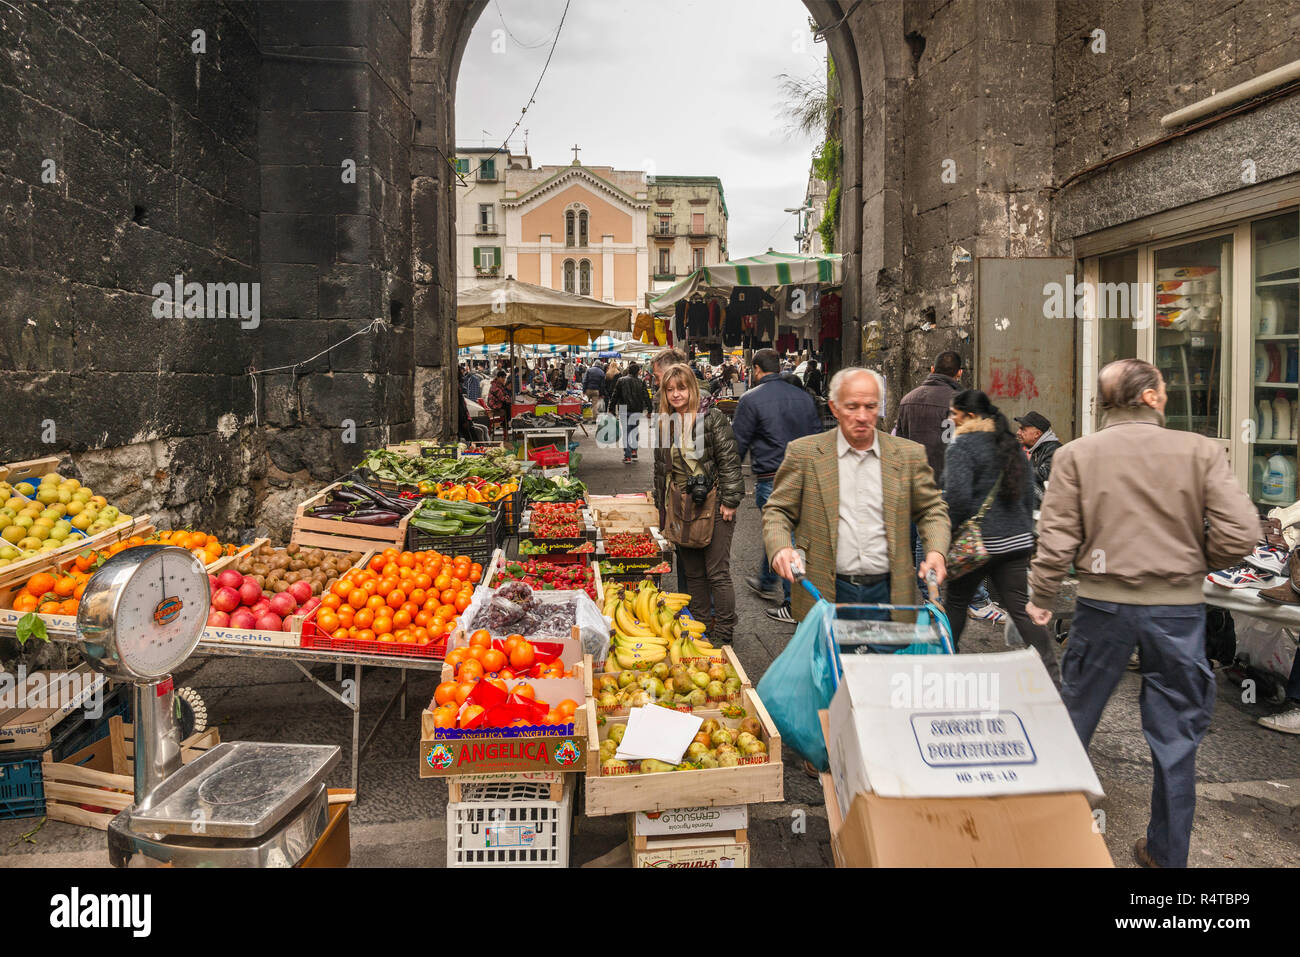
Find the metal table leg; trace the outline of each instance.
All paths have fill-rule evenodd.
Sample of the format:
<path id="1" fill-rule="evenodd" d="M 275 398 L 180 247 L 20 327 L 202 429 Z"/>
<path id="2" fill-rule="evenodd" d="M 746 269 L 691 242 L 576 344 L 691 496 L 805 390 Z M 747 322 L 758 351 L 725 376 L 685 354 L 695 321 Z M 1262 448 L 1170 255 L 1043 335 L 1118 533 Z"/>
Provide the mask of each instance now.
<path id="1" fill-rule="evenodd" d="M 362 666 L 358 662 L 355 666 L 354 676 L 355 684 L 353 691 L 355 698 L 353 705 L 352 777 L 351 783 L 353 791 L 358 794 L 359 766 L 360 749 L 359 745 L 361 698 Z"/>
<path id="2" fill-rule="evenodd" d="M 401 703 L 400 704 L 400 719 L 405 721 L 407 714 L 407 669 L 402 668 L 400 674 Z"/>

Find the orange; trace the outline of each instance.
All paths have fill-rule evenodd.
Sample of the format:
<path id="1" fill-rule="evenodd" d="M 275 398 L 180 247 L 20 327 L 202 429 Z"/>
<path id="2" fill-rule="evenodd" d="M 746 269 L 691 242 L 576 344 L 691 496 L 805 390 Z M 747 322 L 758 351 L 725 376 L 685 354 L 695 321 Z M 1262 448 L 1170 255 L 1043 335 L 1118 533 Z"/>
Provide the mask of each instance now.
<path id="1" fill-rule="evenodd" d="M 448 587 L 440 593 L 440 600 L 443 605 L 453 605 L 457 593 L 454 588 Z"/>
<path id="2" fill-rule="evenodd" d="M 433 715 L 434 724 L 436 728 L 454 728 L 456 724 L 457 707 L 453 705 L 449 706 L 444 705 L 434 710 Z"/>
<path id="3" fill-rule="evenodd" d="M 566 718 L 572 716 L 575 712 L 578 704 L 572 699 L 565 699 L 556 706 L 555 711 Z"/>
<path id="4" fill-rule="evenodd" d="M 460 720 L 460 724 L 462 728 L 467 726 L 485 710 L 480 705 L 469 705 L 461 716 Z"/>
<path id="5" fill-rule="evenodd" d="M 489 648 L 485 650 L 480 660 L 488 673 L 497 672 L 503 668 L 507 661 L 506 655 L 503 652 L 496 649 Z"/>
<path id="6" fill-rule="evenodd" d="M 376 640 L 379 642 L 395 643 L 395 638 L 390 632 L 389 634 L 376 635 Z"/>
<path id="7" fill-rule="evenodd" d="M 380 636 L 392 634 L 394 628 L 392 619 L 387 617 L 375 618 L 373 626 L 375 633 Z"/>
<path id="8" fill-rule="evenodd" d="M 39 603 L 38 597 L 29 593 L 23 592 L 18 595 L 14 601 L 14 610 L 25 613 L 35 611 Z"/>
<path id="9" fill-rule="evenodd" d="M 498 677 L 507 681 L 512 680 L 516 677 L 515 672 L 508 668 L 501 668 L 498 673 Z"/>
<path id="10" fill-rule="evenodd" d="M 454 604 L 455 609 L 458 613 L 462 613 L 468 608 L 471 603 L 472 599 L 468 593 L 463 592 L 456 597 Z"/>
<path id="11" fill-rule="evenodd" d="M 415 637 L 408 631 L 404 630 L 396 634 L 396 638 L 399 643 L 412 644 L 416 643 Z"/>
<path id="12" fill-rule="evenodd" d="M 82 596 L 87 586 L 87 582 L 83 581 L 76 586 L 73 594 L 75 598 L 80 599 Z"/>
<path id="13" fill-rule="evenodd" d="M 360 609 L 365 608 L 369 596 L 367 592 L 360 588 L 354 588 L 349 592 L 347 597 L 348 603 L 355 609 Z"/>
<path id="14" fill-rule="evenodd" d="M 26 587 L 27 591 L 34 595 L 41 595 L 53 589 L 56 583 L 54 576 L 48 573 L 38 573 L 29 580 Z"/>
<path id="15" fill-rule="evenodd" d="M 386 597 L 393 589 L 397 587 L 398 583 L 396 579 L 385 577 L 380 580 L 377 585 L 376 594 Z"/>
<path id="16" fill-rule="evenodd" d="M 417 627 L 411 630 L 413 634 L 419 643 L 427 643 L 431 638 L 429 631 L 423 627 Z"/>
<path id="17" fill-rule="evenodd" d="M 396 559 L 400 553 L 398 549 L 390 547 L 390 548 L 384 550 L 381 554 L 383 558 L 387 562 Z"/>
<path id="18" fill-rule="evenodd" d="M 464 648 L 456 648 L 449 651 L 445 658 L 445 663 L 454 668 L 462 662 L 468 656 L 468 649 Z"/>
<path id="19" fill-rule="evenodd" d="M 420 606 L 411 601 L 407 601 L 401 605 L 400 610 L 405 612 L 413 617 L 419 611 Z"/>
<path id="20" fill-rule="evenodd" d="M 378 572 L 388 563 L 381 553 L 372 557 L 368 563 L 367 567 L 371 570 Z"/>
<path id="21" fill-rule="evenodd" d="M 455 700 L 457 686 L 454 681 L 446 681 L 440 683 L 436 688 L 434 694 L 434 700 L 437 705 L 441 706 Z"/>
<path id="22" fill-rule="evenodd" d="M 350 595 L 351 585 L 346 577 L 335 582 L 330 589 L 332 594 L 341 599 L 347 599 Z"/>
<path id="23" fill-rule="evenodd" d="M 340 622 L 339 616 L 331 610 L 322 608 L 317 617 L 317 626 L 321 629 L 331 634 L 338 629 Z"/>
<path id="24" fill-rule="evenodd" d="M 362 629 L 369 628 L 373 623 L 375 619 L 374 612 L 368 608 L 362 608 L 355 613 L 354 620 L 356 627 Z"/>
<path id="25" fill-rule="evenodd" d="M 337 612 L 340 624 L 345 627 L 353 627 L 355 611 L 350 605 L 342 605 Z"/>
<path id="26" fill-rule="evenodd" d="M 433 588 L 440 592 L 450 586 L 450 576 L 446 574 L 440 574 L 433 580 Z"/>
<path id="27" fill-rule="evenodd" d="M 372 610 L 376 610 L 385 606 L 385 600 L 383 597 L 376 594 L 372 594 L 367 598 L 365 607 Z"/>
<path id="28" fill-rule="evenodd" d="M 476 683 L 465 681 L 456 685 L 454 694 L 457 705 L 463 704 L 469 695 L 474 689 Z"/>
<path id="29" fill-rule="evenodd" d="M 529 683 L 523 683 L 516 686 L 512 689 L 512 693 L 522 697 L 535 700 L 535 690 Z"/>
<path id="30" fill-rule="evenodd" d="M 342 600 L 331 590 L 323 596 L 321 603 L 322 607 L 332 610 L 338 610 Z"/>
<path id="31" fill-rule="evenodd" d="M 425 627 L 433 620 L 433 614 L 427 611 L 421 610 L 414 617 L 415 624 L 420 627 Z"/>
<path id="32" fill-rule="evenodd" d="M 336 640 L 347 640 L 349 637 L 348 629 L 340 627 L 337 631 L 333 633 L 331 637 Z"/>
<path id="33" fill-rule="evenodd" d="M 473 659 L 468 659 L 461 662 L 459 670 L 459 677 L 461 681 L 465 681 L 482 678 L 486 674 L 481 662 Z"/>
<path id="34" fill-rule="evenodd" d="M 480 646 L 470 646 L 468 658 L 478 661 L 481 665 L 483 662 L 483 657 L 487 650 Z"/>
<path id="35" fill-rule="evenodd" d="M 504 642 L 504 650 L 507 656 L 511 654 L 520 642 L 524 641 L 523 635 L 515 633 L 507 636 Z"/>
<path id="36" fill-rule="evenodd" d="M 509 691 L 505 681 L 499 678 L 493 678 L 489 677 L 484 679 L 490 684 L 505 692 Z"/>
<path id="37" fill-rule="evenodd" d="M 540 723 L 544 725 L 556 725 L 568 723 L 566 717 L 556 710 L 551 710 L 543 718 Z"/>
<path id="38" fill-rule="evenodd" d="M 399 629 L 409 626 L 412 622 L 412 616 L 407 610 L 399 610 L 393 616 L 393 627 Z"/>
<path id="39" fill-rule="evenodd" d="M 362 629 L 357 632 L 356 640 L 361 641 L 376 641 L 376 634 L 370 629 Z"/>
<path id="40" fill-rule="evenodd" d="M 401 607 L 406 602 L 406 596 L 404 591 L 398 587 L 389 592 L 386 598 L 387 603 L 390 608 L 397 609 Z"/>
<path id="41" fill-rule="evenodd" d="M 417 608 L 422 607 L 427 600 L 427 592 L 424 588 L 418 587 L 414 587 L 408 595 L 409 602 L 417 606 Z"/>
<path id="42" fill-rule="evenodd" d="M 490 632 L 486 629 L 477 629 L 469 636 L 469 646 L 474 647 L 490 648 L 491 644 L 491 639 Z"/>
<path id="43" fill-rule="evenodd" d="M 513 668 L 519 670 L 528 669 L 535 661 L 535 651 L 531 643 L 521 640 L 509 654 L 510 663 Z"/>
<path id="44" fill-rule="evenodd" d="M 74 598 L 69 598 L 61 603 L 55 613 L 65 615 L 76 615 L 78 610 L 79 601 Z"/>
<path id="45" fill-rule="evenodd" d="M 440 605 L 435 611 L 433 615 L 434 620 L 440 622 L 444 622 L 455 614 L 454 606 Z"/>
<path id="46" fill-rule="evenodd" d="M 56 580 L 53 587 L 54 593 L 60 597 L 66 598 L 71 596 L 76 587 L 76 580 L 70 576 L 65 575 Z"/>
<path id="47" fill-rule="evenodd" d="M 432 585 L 432 579 L 426 572 L 418 572 L 412 579 L 415 589 L 426 590 Z M 415 600 L 413 596 L 411 600 Z"/>

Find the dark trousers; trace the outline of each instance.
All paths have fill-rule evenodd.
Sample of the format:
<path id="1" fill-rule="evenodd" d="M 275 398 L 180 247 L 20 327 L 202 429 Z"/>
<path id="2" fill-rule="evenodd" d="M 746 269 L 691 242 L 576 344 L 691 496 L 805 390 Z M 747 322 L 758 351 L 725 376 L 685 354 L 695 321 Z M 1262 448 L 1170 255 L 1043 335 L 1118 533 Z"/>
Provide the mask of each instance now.
<path id="1" fill-rule="evenodd" d="M 1047 629 L 1034 623 L 1025 611 L 1028 599 L 1027 572 L 1031 549 L 993 556 L 983 567 L 948 582 L 945 608 L 953 633 L 954 648 L 956 649 L 967 622 L 967 610 L 977 590 L 987 577 L 991 579 L 1004 603 L 1004 608 L 1027 643 L 1039 653 L 1053 682 L 1059 686 L 1061 680 L 1055 643 Z"/>
<path id="2" fill-rule="evenodd" d="M 835 602 L 842 604 L 891 604 L 890 582 L 888 575 L 883 581 L 869 585 L 859 585 L 836 579 L 835 588 Z M 865 611 L 854 616 L 863 620 L 890 620 L 890 612 L 886 610 L 879 611 Z"/>
<path id="3" fill-rule="evenodd" d="M 1079 598 L 1062 667 L 1061 695 L 1083 745 L 1087 749 L 1106 704 L 1121 676 L 1125 673 L 1134 645 L 1138 646 L 1142 684 L 1139 699 L 1143 732 L 1152 753 L 1153 771 L 1151 814 L 1147 832 L 1147 851 L 1158 865 L 1169 867 L 1186 867 L 1195 806 L 1195 758 L 1198 745 L 1209 727 L 1215 696 L 1215 680 L 1205 655 L 1205 605 L 1147 606 L 1122 604 Z"/>
<path id="4" fill-rule="evenodd" d="M 763 590 L 770 590 L 778 581 L 778 577 L 773 570 L 760 538 L 760 545 L 761 551 L 759 565 L 759 579 Z M 774 478 L 760 478 L 755 481 L 755 502 L 760 511 L 763 509 L 773 489 Z M 784 604 L 789 605 L 791 601 L 791 585 L 789 581 L 784 579 L 779 579 L 783 588 Z"/>
<path id="5" fill-rule="evenodd" d="M 730 569 L 730 549 L 736 521 L 724 521 L 719 515 L 715 521 L 712 540 L 706 548 L 692 548 L 676 547 L 680 573 L 685 576 L 685 591 L 691 595 L 690 609 L 693 616 L 702 620 L 706 619 L 712 607 L 713 624 L 710 630 L 710 638 L 729 641 L 733 633 L 736 619 L 734 590 Z"/>

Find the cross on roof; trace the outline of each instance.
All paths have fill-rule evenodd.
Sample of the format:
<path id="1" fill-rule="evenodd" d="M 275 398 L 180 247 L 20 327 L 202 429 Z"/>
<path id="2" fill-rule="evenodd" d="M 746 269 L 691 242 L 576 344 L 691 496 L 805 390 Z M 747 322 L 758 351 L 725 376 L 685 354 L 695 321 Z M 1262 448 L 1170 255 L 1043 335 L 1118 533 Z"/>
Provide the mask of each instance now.
<path id="1" fill-rule="evenodd" d="M 578 154 L 580 148 L 576 143 L 572 148 L 574 152 L 574 156 L 573 165 L 580 165 L 579 161 Z"/>

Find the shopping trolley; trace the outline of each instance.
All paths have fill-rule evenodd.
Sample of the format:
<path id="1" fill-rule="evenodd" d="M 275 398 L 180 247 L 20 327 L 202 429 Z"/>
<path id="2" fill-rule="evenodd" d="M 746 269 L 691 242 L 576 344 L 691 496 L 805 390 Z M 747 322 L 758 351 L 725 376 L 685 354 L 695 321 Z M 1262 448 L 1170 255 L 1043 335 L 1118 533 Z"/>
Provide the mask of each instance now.
<path id="1" fill-rule="evenodd" d="M 831 676 L 835 687 L 839 686 L 843 671 L 840 654 L 954 654 L 951 626 L 939 600 L 936 574 L 931 570 L 926 577 L 929 601 L 919 605 L 829 603 L 832 609 L 822 617 L 822 635 L 831 665 Z M 807 590 L 816 602 L 825 600 L 820 592 L 805 575 L 802 557 L 797 552 L 793 568 L 797 582 Z M 881 620 L 873 615 L 897 610 L 916 612 L 916 623 Z"/>

